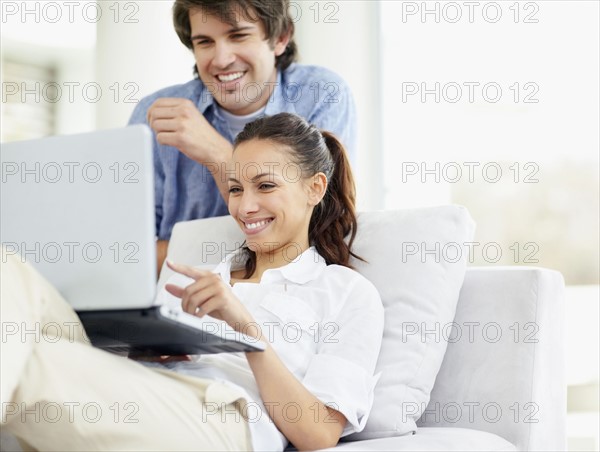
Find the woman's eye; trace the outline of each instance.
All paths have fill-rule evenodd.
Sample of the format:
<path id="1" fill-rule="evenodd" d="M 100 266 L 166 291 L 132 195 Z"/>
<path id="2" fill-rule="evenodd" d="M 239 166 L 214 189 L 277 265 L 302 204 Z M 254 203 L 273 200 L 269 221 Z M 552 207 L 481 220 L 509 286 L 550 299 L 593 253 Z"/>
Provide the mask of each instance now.
<path id="1" fill-rule="evenodd" d="M 262 183 L 264 184 L 260 184 L 259 188 L 262 190 L 267 190 L 275 188 L 275 185 L 270 183 Z"/>
<path id="2" fill-rule="evenodd" d="M 238 193 L 241 192 L 241 189 L 242 188 L 233 186 L 229 188 L 229 193 L 232 194 Z"/>

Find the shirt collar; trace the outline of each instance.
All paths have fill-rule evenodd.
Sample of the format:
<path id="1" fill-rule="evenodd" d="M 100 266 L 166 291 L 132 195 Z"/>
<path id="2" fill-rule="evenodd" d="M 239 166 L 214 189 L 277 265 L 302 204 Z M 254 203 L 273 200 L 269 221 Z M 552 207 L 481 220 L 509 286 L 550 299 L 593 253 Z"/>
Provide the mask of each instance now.
<path id="1" fill-rule="evenodd" d="M 290 85 L 290 92 L 287 91 L 287 87 L 284 88 L 283 71 L 278 70 L 276 83 L 273 91 L 266 106 L 265 115 L 270 116 L 281 112 L 292 113 L 296 113 L 292 100 L 296 99 L 297 100 L 299 96 L 297 92 L 298 90 L 302 90 L 302 86 L 296 83 L 295 86 Z"/>
<path id="2" fill-rule="evenodd" d="M 319 254 L 314 246 L 311 246 L 299 256 L 289 263 L 281 267 L 273 269 L 269 269 L 264 272 L 261 279 L 261 283 L 268 283 L 289 282 L 299 284 L 304 284 L 317 278 L 327 265 L 325 259 Z M 231 277 L 231 271 L 244 268 L 245 262 L 243 257 L 244 252 L 241 248 L 226 256 L 224 260 L 212 271 L 219 274 L 224 281 L 229 284 Z"/>
<path id="3" fill-rule="evenodd" d="M 198 79 L 203 89 L 201 90 L 197 105 L 198 110 L 204 115 L 207 109 L 215 103 L 213 95 L 210 92 L 200 79 Z"/>

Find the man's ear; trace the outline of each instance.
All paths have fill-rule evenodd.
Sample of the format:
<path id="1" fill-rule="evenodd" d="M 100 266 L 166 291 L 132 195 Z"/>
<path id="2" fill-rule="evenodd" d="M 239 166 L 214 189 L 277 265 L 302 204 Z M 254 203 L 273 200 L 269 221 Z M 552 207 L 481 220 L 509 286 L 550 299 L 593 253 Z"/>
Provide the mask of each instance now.
<path id="1" fill-rule="evenodd" d="M 309 192 L 309 201 L 310 205 L 315 206 L 319 204 L 324 196 L 326 192 L 328 183 L 327 178 L 324 173 L 320 172 L 311 177 L 308 184 Z"/>
<path id="2" fill-rule="evenodd" d="M 283 34 L 275 40 L 273 47 L 276 58 L 284 53 L 291 38 L 293 32 L 293 28 L 289 27 L 291 28 Z"/>

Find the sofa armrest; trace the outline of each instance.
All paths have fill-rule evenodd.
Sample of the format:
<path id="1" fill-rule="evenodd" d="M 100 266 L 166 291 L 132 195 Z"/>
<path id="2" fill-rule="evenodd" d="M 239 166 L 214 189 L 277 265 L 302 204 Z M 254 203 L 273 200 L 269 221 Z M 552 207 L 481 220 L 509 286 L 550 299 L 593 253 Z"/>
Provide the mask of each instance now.
<path id="1" fill-rule="evenodd" d="M 561 274 L 551 270 L 527 267 L 482 267 L 468 269 L 460 295 L 455 320 L 452 325 L 440 325 L 440 333 L 449 336 L 449 344 L 428 405 L 417 425 L 433 427 L 466 427 L 497 434 L 516 445 L 519 450 L 564 450 L 566 446 L 566 407 L 564 309 L 564 282 Z"/>

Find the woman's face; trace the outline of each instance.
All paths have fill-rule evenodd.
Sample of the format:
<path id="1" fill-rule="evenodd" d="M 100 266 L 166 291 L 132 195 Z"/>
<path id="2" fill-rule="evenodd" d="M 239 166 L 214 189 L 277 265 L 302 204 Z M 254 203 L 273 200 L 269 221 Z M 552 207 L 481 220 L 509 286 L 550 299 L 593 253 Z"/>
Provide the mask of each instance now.
<path id="1" fill-rule="evenodd" d="M 308 228 L 313 209 L 323 196 L 326 186 L 325 175 L 320 174 L 303 179 L 299 166 L 290 160 L 288 147 L 272 141 L 254 139 L 241 144 L 235 149 L 229 172 L 229 211 L 245 234 L 248 247 L 259 255 L 265 253 L 272 253 L 285 249 L 284 256 L 292 259 L 308 248 Z"/>

